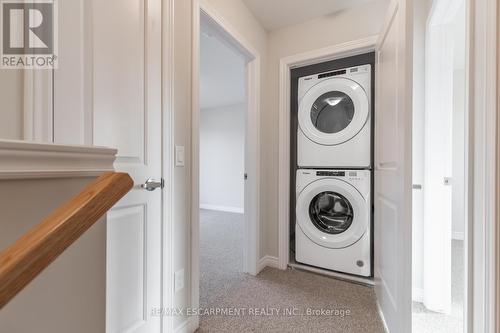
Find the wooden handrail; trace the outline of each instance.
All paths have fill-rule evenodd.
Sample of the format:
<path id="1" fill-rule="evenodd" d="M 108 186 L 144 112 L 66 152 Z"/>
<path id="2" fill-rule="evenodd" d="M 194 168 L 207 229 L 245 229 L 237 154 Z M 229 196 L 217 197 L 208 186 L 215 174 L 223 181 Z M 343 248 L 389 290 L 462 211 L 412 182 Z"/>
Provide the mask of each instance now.
<path id="1" fill-rule="evenodd" d="M 133 187 L 133 181 L 127 173 L 104 173 L 76 196 L 61 206 L 39 224 L 35 226 L 9 247 L 0 253 L 0 310 L 19 292 L 43 270 L 61 254 L 97 221 L 118 201 Z"/>

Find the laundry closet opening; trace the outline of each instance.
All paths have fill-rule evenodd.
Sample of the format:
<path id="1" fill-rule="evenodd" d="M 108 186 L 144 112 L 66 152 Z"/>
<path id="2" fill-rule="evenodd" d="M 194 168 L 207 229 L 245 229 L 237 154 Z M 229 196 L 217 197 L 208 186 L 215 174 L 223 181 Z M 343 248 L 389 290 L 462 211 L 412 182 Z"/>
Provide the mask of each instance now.
<path id="1" fill-rule="evenodd" d="M 371 285 L 373 284 L 373 238 L 372 199 L 373 179 L 372 175 L 375 63 L 375 52 L 370 52 L 290 69 L 291 84 L 290 103 L 291 116 L 290 127 L 290 185 L 289 265 L 294 268 L 305 270 Z"/>

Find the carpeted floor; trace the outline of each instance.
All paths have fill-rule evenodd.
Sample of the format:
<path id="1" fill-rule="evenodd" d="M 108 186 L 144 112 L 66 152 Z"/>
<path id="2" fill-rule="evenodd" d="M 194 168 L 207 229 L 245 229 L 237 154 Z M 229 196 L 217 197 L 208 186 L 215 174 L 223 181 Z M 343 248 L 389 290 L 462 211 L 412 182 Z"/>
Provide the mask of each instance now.
<path id="1" fill-rule="evenodd" d="M 452 240 L 452 304 L 451 313 L 448 315 L 427 310 L 423 304 L 415 302 L 413 304 L 413 333 L 458 333 L 463 332 L 464 280 L 464 264 L 463 241 L 457 240 Z"/>
<path id="2" fill-rule="evenodd" d="M 227 311 L 223 314 L 203 315 L 200 319 L 200 327 L 196 332 L 340 332 L 344 333 L 355 332 L 366 332 L 373 333 L 384 332 L 383 325 L 378 314 L 373 289 L 298 270 L 283 271 L 266 267 L 257 277 L 250 276 L 241 272 L 242 268 L 243 215 L 230 213 L 202 210 L 200 228 L 201 279 L 200 306 L 208 311 Z"/>

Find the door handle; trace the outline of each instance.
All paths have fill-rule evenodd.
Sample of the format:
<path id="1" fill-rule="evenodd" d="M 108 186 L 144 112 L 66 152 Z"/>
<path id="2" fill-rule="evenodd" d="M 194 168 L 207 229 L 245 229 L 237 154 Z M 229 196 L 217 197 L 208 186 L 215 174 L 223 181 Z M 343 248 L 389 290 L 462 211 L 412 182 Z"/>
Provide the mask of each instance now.
<path id="1" fill-rule="evenodd" d="M 163 188 L 164 186 L 164 179 L 162 178 L 158 181 L 151 178 L 148 178 L 145 183 L 141 185 L 141 189 L 142 188 L 148 191 L 153 191 L 157 188 Z"/>

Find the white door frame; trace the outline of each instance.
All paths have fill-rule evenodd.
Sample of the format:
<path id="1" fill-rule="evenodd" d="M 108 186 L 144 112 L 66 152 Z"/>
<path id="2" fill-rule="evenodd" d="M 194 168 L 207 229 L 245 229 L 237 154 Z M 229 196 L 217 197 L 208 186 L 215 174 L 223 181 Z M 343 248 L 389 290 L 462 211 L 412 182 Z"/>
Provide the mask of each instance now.
<path id="1" fill-rule="evenodd" d="M 174 0 L 162 0 L 162 177 L 165 181 L 165 186 L 163 190 L 162 215 L 163 215 L 162 228 L 162 305 L 163 309 L 172 309 L 175 307 L 174 292 L 174 241 L 173 218 L 174 206 L 173 202 L 174 194 L 174 168 L 173 164 L 174 158 L 174 60 Z M 162 316 L 162 332 L 174 332 L 174 316 Z"/>
<path id="2" fill-rule="evenodd" d="M 279 113 L 279 156 L 278 179 L 279 183 L 278 194 L 278 220 L 279 224 L 278 261 L 278 267 L 283 270 L 287 268 L 289 261 L 289 212 L 290 204 L 289 200 L 290 186 L 289 182 L 290 172 L 290 92 L 290 73 L 291 69 L 309 65 L 374 51 L 378 36 L 374 35 L 369 37 L 327 47 L 282 58 L 280 60 Z"/>
<path id="3" fill-rule="evenodd" d="M 199 264 L 200 257 L 199 252 L 199 212 L 200 208 L 199 203 L 199 126 L 200 112 L 199 105 L 200 37 L 200 17 L 201 13 L 209 17 L 214 26 L 229 43 L 237 48 L 250 59 L 246 67 L 246 87 L 247 91 L 245 172 L 249 175 L 245 183 L 245 240 L 243 257 L 244 261 L 244 271 L 255 276 L 259 272 L 258 267 L 260 236 L 260 114 L 260 72 L 261 56 L 254 46 L 250 43 L 229 23 L 215 10 L 202 0 L 193 0 L 193 53 L 192 76 L 192 116 L 191 195 L 191 305 L 196 308 L 199 304 L 199 281 L 200 277 Z"/>
<path id="4" fill-rule="evenodd" d="M 498 316 L 500 297 L 497 289 L 497 281 L 500 276 L 497 249 L 499 240 L 497 223 L 497 188 L 499 179 L 497 173 L 498 155 L 497 136 L 498 132 L 497 113 L 497 99 L 498 33 L 497 29 L 498 19 L 498 7 L 497 0 L 467 0 L 466 9 L 468 51 L 466 68 L 468 101 L 467 100 L 469 131 L 467 135 L 469 142 L 468 163 L 469 183 L 466 184 L 469 204 L 467 215 L 469 222 L 464 236 L 469 240 L 466 256 L 466 265 L 469 269 L 468 274 L 468 283 L 465 298 L 469 310 L 466 318 L 467 332 L 483 332 L 490 333 L 497 332 L 500 324 Z"/>

